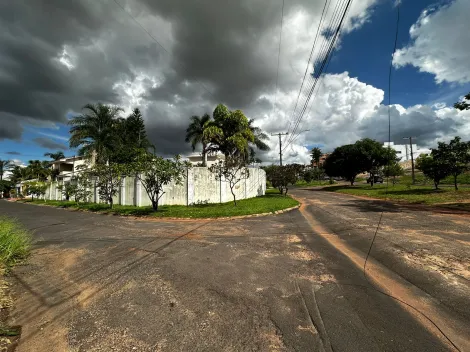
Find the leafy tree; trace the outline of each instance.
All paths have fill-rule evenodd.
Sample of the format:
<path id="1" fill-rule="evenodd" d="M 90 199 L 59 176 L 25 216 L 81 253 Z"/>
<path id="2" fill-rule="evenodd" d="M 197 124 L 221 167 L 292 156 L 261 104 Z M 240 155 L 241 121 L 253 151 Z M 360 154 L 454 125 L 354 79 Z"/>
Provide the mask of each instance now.
<path id="1" fill-rule="evenodd" d="M 440 159 L 436 159 L 432 156 L 422 154 L 418 157 L 416 161 L 416 168 L 422 171 L 425 176 L 430 179 L 434 182 L 435 188 L 437 191 L 440 181 L 450 175 L 449 164 L 445 161 Z"/>
<path id="2" fill-rule="evenodd" d="M 192 150 L 194 151 L 197 145 L 201 143 L 202 149 L 202 166 L 207 166 L 207 154 L 209 150 L 209 146 L 210 142 L 206 132 L 212 121 L 210 114 L 206 114 L 201 117 L 197 116 L 192 116 L 190 119 L 190 123 L 186 131 L 186 135 L 185 142 L 191 143 Z"/>
<path id="3" fill-rule="evenodd" d="M 392 183 L 395 184 L 396 182 L 396 178 L 397 176 L 401 176 L 404 174 L 404 170 L 398 162 L 394 161 L 388 165 L 384 166 L 383 173 L 384 176 L 388 178 L 391 177 L 392 179 Z"/>
<path id="4" fill-rule="evenodd" d="M 225 155 L 226 159 L 230 156 L 241 156 L 246 162 L 249 158 L 249 151 L 250 143 L 255 143 L 255 137 L 250 127 L 249 121 L 241 110 L 230 111 L 225 105 L 219 104 L 215 109 L 213 115 L 214 121 L 204 130 L 204 138 L 211 142 L 210 151 L 219 151 Z"/>
<path id="5" fill-rule="evenodd" d="M 10 171 L 13 166 L 13 163 L 9 160 L 0 160 L 0 181 L 3 180 L 3 176 L 6 171 Z"/>
<path id="6" fill-rule="evenodd" d="M 454 104 L 454 107 L 459 110 L 470 110 L 470 103 L 467 101 L 470 101 L 470 94 L 469 92 L 466 96 L 465 94 L 464 100 L 461 101 Z"/>
<path id="7" fill-rule="evenodd" d="M 249 170 L 246 166 L 245 159 L 241 156 L 234 156 L 228 155 L 224 161 L 220 161 L 212 165 L 209 170 L 214 173 L 219 180 L 227 182 L 233 197 L 234 205 L 237 205 L 236 195 L 234 190 L 236 185 L 241 181 L 250 178 Z"/>
<path id="8" fill-rule="evenodd" d="M 267 180 L 271 182 L 272 186 L 278 189 L 281 194 L 287 195 L 289 185 L 293 185 L 297 182 L 299 175 L 299 170 L 298 165 L 292 164 L 290 165 L 286 165 L 280 166 L 276 165 L 272 165 L 268 168 L 265 169 Z"/>
<path id="9" fill-rule="evenodd" d="M 69 201 L 71 197 L 76 195 L 77 190 L 77 186 L 75 182 L 69 181 L 68 182 L 64 182 L 64 183 L 58 186 L 58 188 L 61 192 L 63 196 L 64 198 L 65 196 L 66 201 Z"/>
<path id="10" fill-rule="evenodd" d="M 96 183 L 97 187 L 99 187 L 99 191 L 98 191 L 100 199 L 104 201 L 110 205 L 110 208 L 113 208 L 113 198 L 118 192 L 122 183 L 122 179 L 126 176 L 127 168 L 123 165 L 115 163 L 104 164 L 100 164 L 96 163 L 91 170 L 92 175 L 96 178 L 97 182 Z"/>
<path id="11" fill-rule="evenodd" d="M 141 153 L 138 157 L 136 162 L 133 163 L 130 168 L 131 170 L 141 182 L 152 203 L 152 208 L 156 211 L 158 211 L 159 201 L 165 192 L 162 188 L 172 182 L 176 184 L 181 184 L 186 174 L 186 170 L 190 167 L 190 163 L 181 160 L 180 156 L 176 156 L 173 160 L 165 159 L 159 156 L 155 156 L 149 153 Z"/>
<path id="12" fill-rule="evenodd" d="M 311 163 L 317 167 L 319 167 L 320 159 L 323 153 L 322 152 L 320 148 L 316 147 L 314 147 L 311 151 Z"/>
<path id="13" fill-rule="evenodd" d="M 62 151 L 58 151 L 54 153 L 49 152 L 44 154 L 45 157 L 49 157 L 53 160 L 56 161 L 65 158 L 65 156 L 63 152 Z"/>
<path id="14" fill-rule="evenodd" d="M 75 194 L 75 200 L 77 203 L 81 201 L 85 201 L 86 202 L 92 195 L 92 190 L 91 192 L 92 185 L 91 178 L 89 174 L 89 172 L 84 172 L 75 178 L 76 186 L 77 188 Z"/>
<path id="15" fill-rule="evenodd" d="M 13 182 L 12 182 L 8 180 L 0 180 L 0 198 L 3 198 L 4 196 L 9 194 L 11 190 L 14 186 Z"/>
<path id="16" fill-rule="evenodd" d="M 47 183 L 43 182 L 35 181 L 31 181 L 26 183 L 25 182 L 26 192 L 27 195 L 31 195 L 32 199 L 33 201 L 35 196 L 38 198 L 45 195 L 47 188 Z"/>
<path id="17" fill-rule="evenodd" d="M 96 163 L 103 164 L 110 160 L 115 150 L 119 145 L 120 139 L 116 132 L 116 127 L 118 123 L 118 116 L 122 109 L 121 108 L 99 103 L 97 104 L 88 104 L 84 106 L 84 112 L 80 115 L 72 118 L 69 122 L 71 126 L 69 143 L 71 148 L 75 148 L 79 147 L 79 155 L 90 157 L 96 152 Z"/>
<path id="18" fill-rule="evenodd" d="M 134 161 L 136 155 L 152 146 L 147 136 L 143 117 L 139 109 L 135 108 L 131 114 L 126 118 L 118 118 L 115 125 L 116 148 L 115 149 L 110 157 L 110 162 L 123 163 L 129 163 Z"/>
<path id="19" fill-rule="evenodd" d="M 360 162 L 361 155 L 354 144 L 344 145 L 336 148 L 326 159 L 324 164 L 323 164 L 326 174 L 331 177 L 340 177 L 344 178 L 352 184 L 353 186 L 357 175 L 363 172 L 363 168 Z"/>
<path id="20" fill-rule="evenodd" d="M 388 148 L 383 147 L 383 145 L 376 141 L 368 138 L 366 138 L 356 142 L 354 145 L 357 152 L 359 153 L 357 157 L 361 167 L 361 172 L 368 172 L 371 176 L 371 186 L 373 186 L 374 174 L 378 172 L 382 166 L 384 166 L 396 160 L 396 151 L 388 147 Z"/>
<path id="21" fill-rule="evenodd" d="M 454 186 L 456 191 L 458 189 L 457 182 L 457 177 L 466 170 L 468 169 L 468 164 L 470 161 L 470 144 L 466 142 L 462 142 L 460 137 L 457 136 L 447 144 L 444 142 L 438 142 L 438 149 L 433 149 L 431 153 L 433 157 L 436 161 L 440 161 L 441 165 L 448 165 L 449 174 L 453 176 L 454 180 Z"/>
<path id="22" fill-rule="evenodd" d="M 26 177 L 26 168 L 16 165 L 12 168 L 10 169 L 11 173 L 10 178 L 11 181 L 16 184 L 18 182 L 26 178 L 23 177 Z"/>

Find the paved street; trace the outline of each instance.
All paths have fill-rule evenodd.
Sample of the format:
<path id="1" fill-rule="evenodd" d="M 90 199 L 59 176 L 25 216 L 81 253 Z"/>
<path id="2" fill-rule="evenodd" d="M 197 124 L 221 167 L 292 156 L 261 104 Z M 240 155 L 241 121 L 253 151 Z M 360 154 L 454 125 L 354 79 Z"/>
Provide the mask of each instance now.
<path id="1" fill-rule="evenodd" d="M 470 351 L 470 217 L 431 212 L 314 190 L 296 190 L 292 192 L 303 204 L 300 209 L 281 215 L 233 220 L 155 221 L 116 217 L 0 201 L 0 213 L 14 216 L 34 231 L 35 245 L 27 264 L 15 268 L 11 274 L 17 299 L 10 323 L 24 326 L 18 351 L 362 351 Z M 380 227 L 364 272 L 364 260 L 380 219 Z"/>

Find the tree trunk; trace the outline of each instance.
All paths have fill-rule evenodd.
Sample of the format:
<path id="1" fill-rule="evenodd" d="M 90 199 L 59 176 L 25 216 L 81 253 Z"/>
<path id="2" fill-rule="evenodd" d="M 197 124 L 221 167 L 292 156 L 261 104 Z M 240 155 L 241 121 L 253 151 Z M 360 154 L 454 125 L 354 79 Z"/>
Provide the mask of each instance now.
<path id="1" fill-rule="evenodd" d="M 370 177 L 371 183 L 370 181 L 371 187 L 373 187 L 374 183 L 374 177 L 372 173 L 370 173 Z"/>
<path id="2" fill-rule="evenodd" d="M 286 186 L 285 190 L 284 195 L 287 196 L 288 189 Z"/>
<path id="3" fill-rule="evenodd" d="M 157 200 L 153 200 L 152 198 L 151 202 L 152 200 L 152 207 L 154 211 L 158 211 L 159 202 L 157 198 Z"/>
<path id="4" fill-rule="evenodd" d="M 231 192 L 233 197 L 234 202 L 234 206 L 237 206 L 236 197 L 234 192 L 233 191 L 233 187 L 230 187 Z"/>
<path id="5" fill-rule="evenodd" d="M 110 208 L 113 209 L 113 201 L 112 197 L 109 197 L 109 200 Z"/>
<path id="6" fill-rule="evenodd" d="M 351 179 L 350 181 L 350 185 L 353 186 L 354 184 L 354 179 Z"/>
<path id="7" fill-rule="evenodd" d="M 457 181 L 457 175 L 454 175 L 454 184 L 455 190 L 458 190 Z"/>
<path id="8" fill-rule="evenodd" d="M 208 145 L 204 144 L 202 146 L 202 165 L 203 167 L 207 167 L 207 152 L 206 150 L 207 146 Z"/>
<path id="9" fill-rule="evenodd" d="M 434 181 L 435 189 L 435 190 L 439 190 L 438 189 L 439 182 L 438 181 Z"/>

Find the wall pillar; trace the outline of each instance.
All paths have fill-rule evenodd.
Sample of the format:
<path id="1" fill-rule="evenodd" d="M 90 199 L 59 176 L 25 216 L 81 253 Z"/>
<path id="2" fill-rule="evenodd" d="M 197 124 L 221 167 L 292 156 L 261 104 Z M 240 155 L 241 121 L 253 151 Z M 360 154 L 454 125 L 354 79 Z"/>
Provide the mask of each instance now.
<path id="1" fill-rule="evenodd" d="M 194 169 L 189 169 L 188 167 L 187 174 L 186 190 L 187 196 L 187 205 L 190 205 L 194 203 Z"/>
<path id="2" fill-rule="evenodd" d="M 126 177 L 123 177 L 121 181 L 120 194 L 120 205 L 125 205 L 126 187 Z"/>
<path id="3" fill-rule="evenodd" d="M 137 177 L 135 177 L 135 189 L 134 191 L 135 195 L 134 200 L 135 198 L 135 206 L 140 206 L 141 204 L 141 182 L 139 178 Z"/>

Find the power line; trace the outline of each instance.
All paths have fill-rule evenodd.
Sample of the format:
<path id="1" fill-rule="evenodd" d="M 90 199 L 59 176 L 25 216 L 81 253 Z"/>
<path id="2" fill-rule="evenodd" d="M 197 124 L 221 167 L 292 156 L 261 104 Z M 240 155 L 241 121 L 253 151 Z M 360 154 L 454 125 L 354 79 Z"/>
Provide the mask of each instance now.
<path id="1" fill-rule="evenodd" d="M 305 103 L 301 110 L 296 122 L 292 133 L 293 136 L 290 138 L 286 147 L 290 144 L 295 137 L 295 133 L 304 115 L 311 97 L 319 80 L 321 79 L 323 70 L 325 69 L 327 63 L 329 63 L 330 55 L 334 48 L 334 46 L 341 30 L 344 20 L 347 14 L 351 4 L 352 0 L 348 0 L 348 1 L 340 13 L 343 13 L 336 29 L 329 43 L 326 53 L 319 57 L 323 57 L 318 73 L 314 72 L 316 76 L 313 84 L 306 99 Z"/>
<path id="2" fill-rule="evenodd" d="M 128 11 L 116 0 L 112 0 L 121 8 L 121 10 L 129 16 L 149 37 L 163 49 L 166 53 L 170 54 L 170 53 L 153 35 Z M 196 79 L 195 81 L 199 84 L 214 98 L 216 98 L 207 88 L 202 82 Z M 188 68 L 183 65 L 184 64 L 178 63 L 176 64 L 180 64 L 179 65 L 184 68 Z"/>
<path id="3" fill-rule="evenodd" d="M 322 45 L 317 59 L 314 64 L 314 66 L 318 62 L 323 58 L 322 64 L 320 68 L 320 73 L 314 71 L 314 75 L 317 76 L 313 78 L 311 86 L 309 88 L 309 92 L 304 102 L 303 107 L 297 117 L 293 131 L 286 147 L 291 143 L 294 137 L 295 131 L 296 131 L 310 100 L 313 91 L 319 79 L 321 79 L 321 75 L 325 61 L 328 58 L 329 52 L 332 46 L 336 42 L 336 37 L 341 26 L 342 22 L 340 22 L 338 26 L 337 32 L 332 36 L 332 40 L 326 39 L 324 40 Z M 335 8 L 329 25 L 324 28 L 326 29 L 331 28 L 335 28 L 337 21 L 337 19 L 341 17 L 339 14 L 341 13 L 340 9 L 344 10 L 343 19 L 347 9 L 347 7 L 343 7 L 338 1 Z M 330 49 L 328 49 L 328 44 L 329 42 Z M 346 5 L 349 6 L 350 2 Z"/>
<path id="4" fill-rule="evenodd" d="M 281 50 L 282 36 L 283 24 L 284 10 L 285 0 L 283 0 L 282 4 L 281 15 L 281 23 L 279 37 L 278 59 L 277 66 L 276 88 L 275 91 L 275 98 L 272 111 L 271 116 L 274 114 L 277 101 L 278 89 L 279 76 L 280 58 Z"/>
<path id="5" fill-rule="evenodd" d="M 309 57 L 304 75 L 299 91 L 299 92 L 293 112 L 294 113 L 297 107 L 298 103 L 302 90 L 305 80 L 310 63 L 311 60 L 313 56 L 315 46 L 317 41 L 318 35 L 320 33 L 320 29 L 322 25 L 325 13 L 326 13 L 326 6 L 330 4 L 327 0 L 325 0 L 325 2 L 322 13 L 321 17 L 317 30 L 314 41 L 312 45 L 311 51 Z M 288 132 L 290 129 L 290 122 L 288 126 Z"/>

